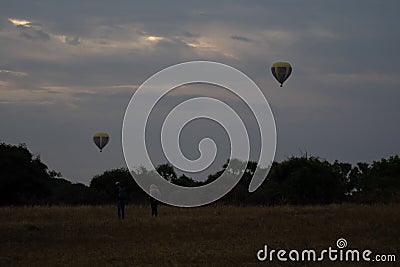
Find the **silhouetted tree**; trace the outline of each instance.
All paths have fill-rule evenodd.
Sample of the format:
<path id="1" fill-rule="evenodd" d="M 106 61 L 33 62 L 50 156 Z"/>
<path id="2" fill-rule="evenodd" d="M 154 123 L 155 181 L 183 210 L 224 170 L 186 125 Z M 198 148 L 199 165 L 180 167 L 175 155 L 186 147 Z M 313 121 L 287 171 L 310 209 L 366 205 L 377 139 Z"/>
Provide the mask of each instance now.
<path id="1" fill-rule="evenodd" d="M 322 161 L 316 157 L 292 157 L 287 160 L 279 164 L 274 165 L 273 168 L 276 168 L 269 178 L 271 180 L 279 184 L 280 188 L 280 198 L 284 203 L 291 204 L 325 204 L 342 201 L 344 199 L 346 191 L 346 180 L 341 174 L 347 173 L 347 166 L 336 164 L 335 168 L 327 161 Z"/>
<path id="2" fill-rule="evenodd" d="M 111 203 L 116 201 L 116 187 L 115 183 L 118 182 L 122 183 L 127 189 L 128 195 L 128 203 L 140 203 L 144 202 L 147 198 L 147 196 L 143 190 L 139 186 L 135 181 L 127 168 L 120 168 L 107 171 L 100 175 L 95 176 L 90 183 L 90 188 L 94 189 L 101 194 L 101 201 L 104 203 Z"/>
<path id="3" fill-rule="evenodd" d="M 166 164 L 161 164 L 156 167 L 156 171 L 164 178 L 168 181 L 171 181 L 177 178 L 176 172 L 175 171 L 172 165 L 168 163 L 164 163 Z"/>
<path id="4" fill-rule="evenodd" d="M 200 186 L 202 183 L 198 181 L 196 181 L 189 177 L 183 174 L 180 177 L 172 179 L 172 183 L 180 186 L 189 187 L 193 187 Z"/>
<path id="5" fill-rule="evenodd" d="M 371 203 L 379 203 L 400 202 L 400 159 L 398 155 L 392 156 L 387 159 L 382 159 L 379 161 L 375 161 L 369 166 L 362 165 L 362 174 L 359 179 L 359 190 L 354 194 L 356 202 Z"/>
<path id="6" fill-rule="evenodd" d="M 43 204 L 50 193 L 47 182 L 50 178 L 46 165 L 42 163 L 39 156 L 34 157 L 29 151 L 24 143 L 17 146 L 0 143 L 0 205 Z"/>
<path id="7" fill-rule="evenodd" d="M 91 180 L 90 187 L 83 184 L 74 184 L 62 177 L 61 173 L 54 170 L 50 170 L 41 160 L 39 155 L 35 156 L 30 153 L 25 144 L 21 144 L 17 146 L 0 143 L 0 205 L 66 204 L 71 205 L 113 203 L 116 198 L 115 181 L 123 183 L 127 187 L 129 203 L 142 203 L 148 201 L 148 196 L 132 177 L 152 181 L 157 172 L 168 181 L 181 186 L 190 187 L 199 186 L 211 183 L 220 177 L 224 172 L 233 178 L 242 175 L 241 179 L 231 191 L 220 200 L 225 203 L 242 205 L 253 204 L 269 205 L 290 204 L 300 205 L 305 204 L 325 204 L 345 201 L 361 203 L 379 203 L 400 202 L 400 157 L 394 156 L 376 161 L 371 164 L 359 162 L 354 167 L 350 164 L 337 161 L 331 163 L 312 156 L 291 157 L 279 163 L 273 162 L 270 171 L 263 184 L 253 193 L 248 193 L 248 188 L 258 164 L 252 160 L 246 163 L 236 159 L 228 160 L 219 171 L 211 175 L 203 182 L 197 181 L 183 174 L 178 177 L 172 165 L 168 163 L 159 165 L 154 171 L 141 167 L 130 171 L 124 168 L 110 170 L 96 176 Z"/>

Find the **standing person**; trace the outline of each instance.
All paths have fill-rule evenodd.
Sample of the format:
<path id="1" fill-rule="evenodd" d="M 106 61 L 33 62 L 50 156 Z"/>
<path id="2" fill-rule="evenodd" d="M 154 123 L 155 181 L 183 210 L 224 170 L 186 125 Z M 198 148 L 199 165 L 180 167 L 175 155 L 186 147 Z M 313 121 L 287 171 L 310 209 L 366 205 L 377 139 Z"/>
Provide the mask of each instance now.
<path id="1" fill-rule="evenodd" d="M 117 201 L 118 219 L 121 220 L 121 219 L 124 220 L 125 218 L 125 207 L 127 196 L 126 188 L 119 182 L 116 182 L 117 190 Z"/>
<path id="2" fill-rule="evenodd" d="M 150 196 L 151 212 L 152 216 L 157 217 L 158 200 L 155 198 L 157 197 L 159 198 L 160 196 L 160 192 L 157 186 L 153 184 L 150 185 L 150 191 L 149 189 Z"/>
<path id="3" fill-rule="evenodd" d="M 157 217 L 157 211 L 158 203 L 156 199 L 152 197 L 150 197 L 151 206 L 151 210 L 152 216 Z"/>

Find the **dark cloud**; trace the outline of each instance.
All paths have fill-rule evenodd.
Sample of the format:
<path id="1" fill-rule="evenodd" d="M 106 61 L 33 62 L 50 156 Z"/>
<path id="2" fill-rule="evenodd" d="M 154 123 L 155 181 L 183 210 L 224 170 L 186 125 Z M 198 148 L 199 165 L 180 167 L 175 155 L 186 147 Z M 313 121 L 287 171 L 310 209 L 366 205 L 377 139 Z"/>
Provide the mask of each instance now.
<path id="1" fill-rule="evenodd" d="M 70 45 L 79 45 L 80 43 L 80 38 L 76 36 L 77 37 L 65 37 L 65 42 Z"/>
<path id="2" fill-rule="evenodd" d="M 21 33 L 20 32 L 20 36 L 26 39 L 33 40 L 47 41 L 50 40 L 50 35 L 44 31 L 42 30 L 38 30 L 23 26 Z"/>
<path id="3" fill-rule="evenodd" d="M 26 24 L 20 25 L 16 25 L 17 28 L 21 30 L 29 29 L 31 26 L 30 25 L 32 24 L 28 23 Z"/>
<path id="4" fill-rule="evenodd" d="M 232 41 L 233 40 L 236 40 L 244 42 L 253 42 L 253 40 L 249 38 L 242 36 L 236 35 L 235 35 L 231 36 Z"/>
<path id="5" fill-rule="evenodd" d="M 183 33 L 183 36 L 190 38 L 194 38 L 199 37 L 201 36 L 198 34 L 193 33 L 186 31 Z"/>

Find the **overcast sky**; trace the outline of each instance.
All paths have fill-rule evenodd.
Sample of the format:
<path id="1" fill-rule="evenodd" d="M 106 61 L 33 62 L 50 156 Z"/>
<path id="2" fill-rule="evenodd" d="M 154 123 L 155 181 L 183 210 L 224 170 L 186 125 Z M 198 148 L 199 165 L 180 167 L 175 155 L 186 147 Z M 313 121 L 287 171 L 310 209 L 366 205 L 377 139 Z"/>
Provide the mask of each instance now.
<path id="1" fill-rule="evenodd" d="M 150 76 L 168 66 L 192 60 L 210 60 L 230 65 L 244 72 L 257 83 L 268 100 L 275 117 L 278 143 L 275 160 L 280 161 L 291 155 L 300 155 L 303 151 L 331 161 L 336 159 L 353 163 L 364 161 L 368 162 L 400 153 L 399 101 L 400 97 L 400 60 L 399 1 L 217 1 L 161 1 L 157 2 L 113 1 L 2 1 L 0 12 L 0 141 L 13 144 L 25 143 L 34 154 L 39 154 L 48 167 L 61 172 L 66 179 L 87 184 L 93 176 L 111 168 L 125 167 L 120 139 L 124 112 L 135 89 Z M 221 88 L 193 85 L 178 90 L 169 96 L 169 105 L 192 95 L 216 95 L 230 103 L 236 103 Z M 293 74 L 281 89 L 269 71 L 274 61 L 289 61 L 293 67 Z M 111 137 L 110 143 L 101 154 L 91 140 L 95 131 L 107 131 Z M 182 137 L 182 142 L 188 145 L 189 157 L 193 143 L 201 139 L 198 129 L 205 127 L 201 121 Z M 224 142 L 224 133 L 214 125 L 206 133 Z M 227 156 L 226 148 L 223 144 L 217 165 Z"/>

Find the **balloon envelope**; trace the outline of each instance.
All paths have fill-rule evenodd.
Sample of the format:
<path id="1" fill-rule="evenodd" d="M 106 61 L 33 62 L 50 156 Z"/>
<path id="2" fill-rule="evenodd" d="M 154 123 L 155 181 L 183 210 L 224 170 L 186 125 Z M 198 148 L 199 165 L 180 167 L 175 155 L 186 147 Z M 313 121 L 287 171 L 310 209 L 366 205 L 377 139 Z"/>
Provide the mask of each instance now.
<path id="1" fill-rule="evenodd" d="M 103 132 L 97 132 L 99 133 L 95 133 L 93 137 L 93 140 L 96 145 L 100 150 L 101 153 L 102 151 L 102 149 L 108 144 L 109 140 L 110 139 L 108 134 Z"/>
<path id="2" fill-rule="evenodd" d="M 279 82 L 281 87 L 282 87 L 283 83 L 287 80 L 290 75 L 291 75 L 292 69 L 291 65 L 287 62 L 277 62 L 273 64 L 271 68 L 271 71 L 276 80 Z"/>

